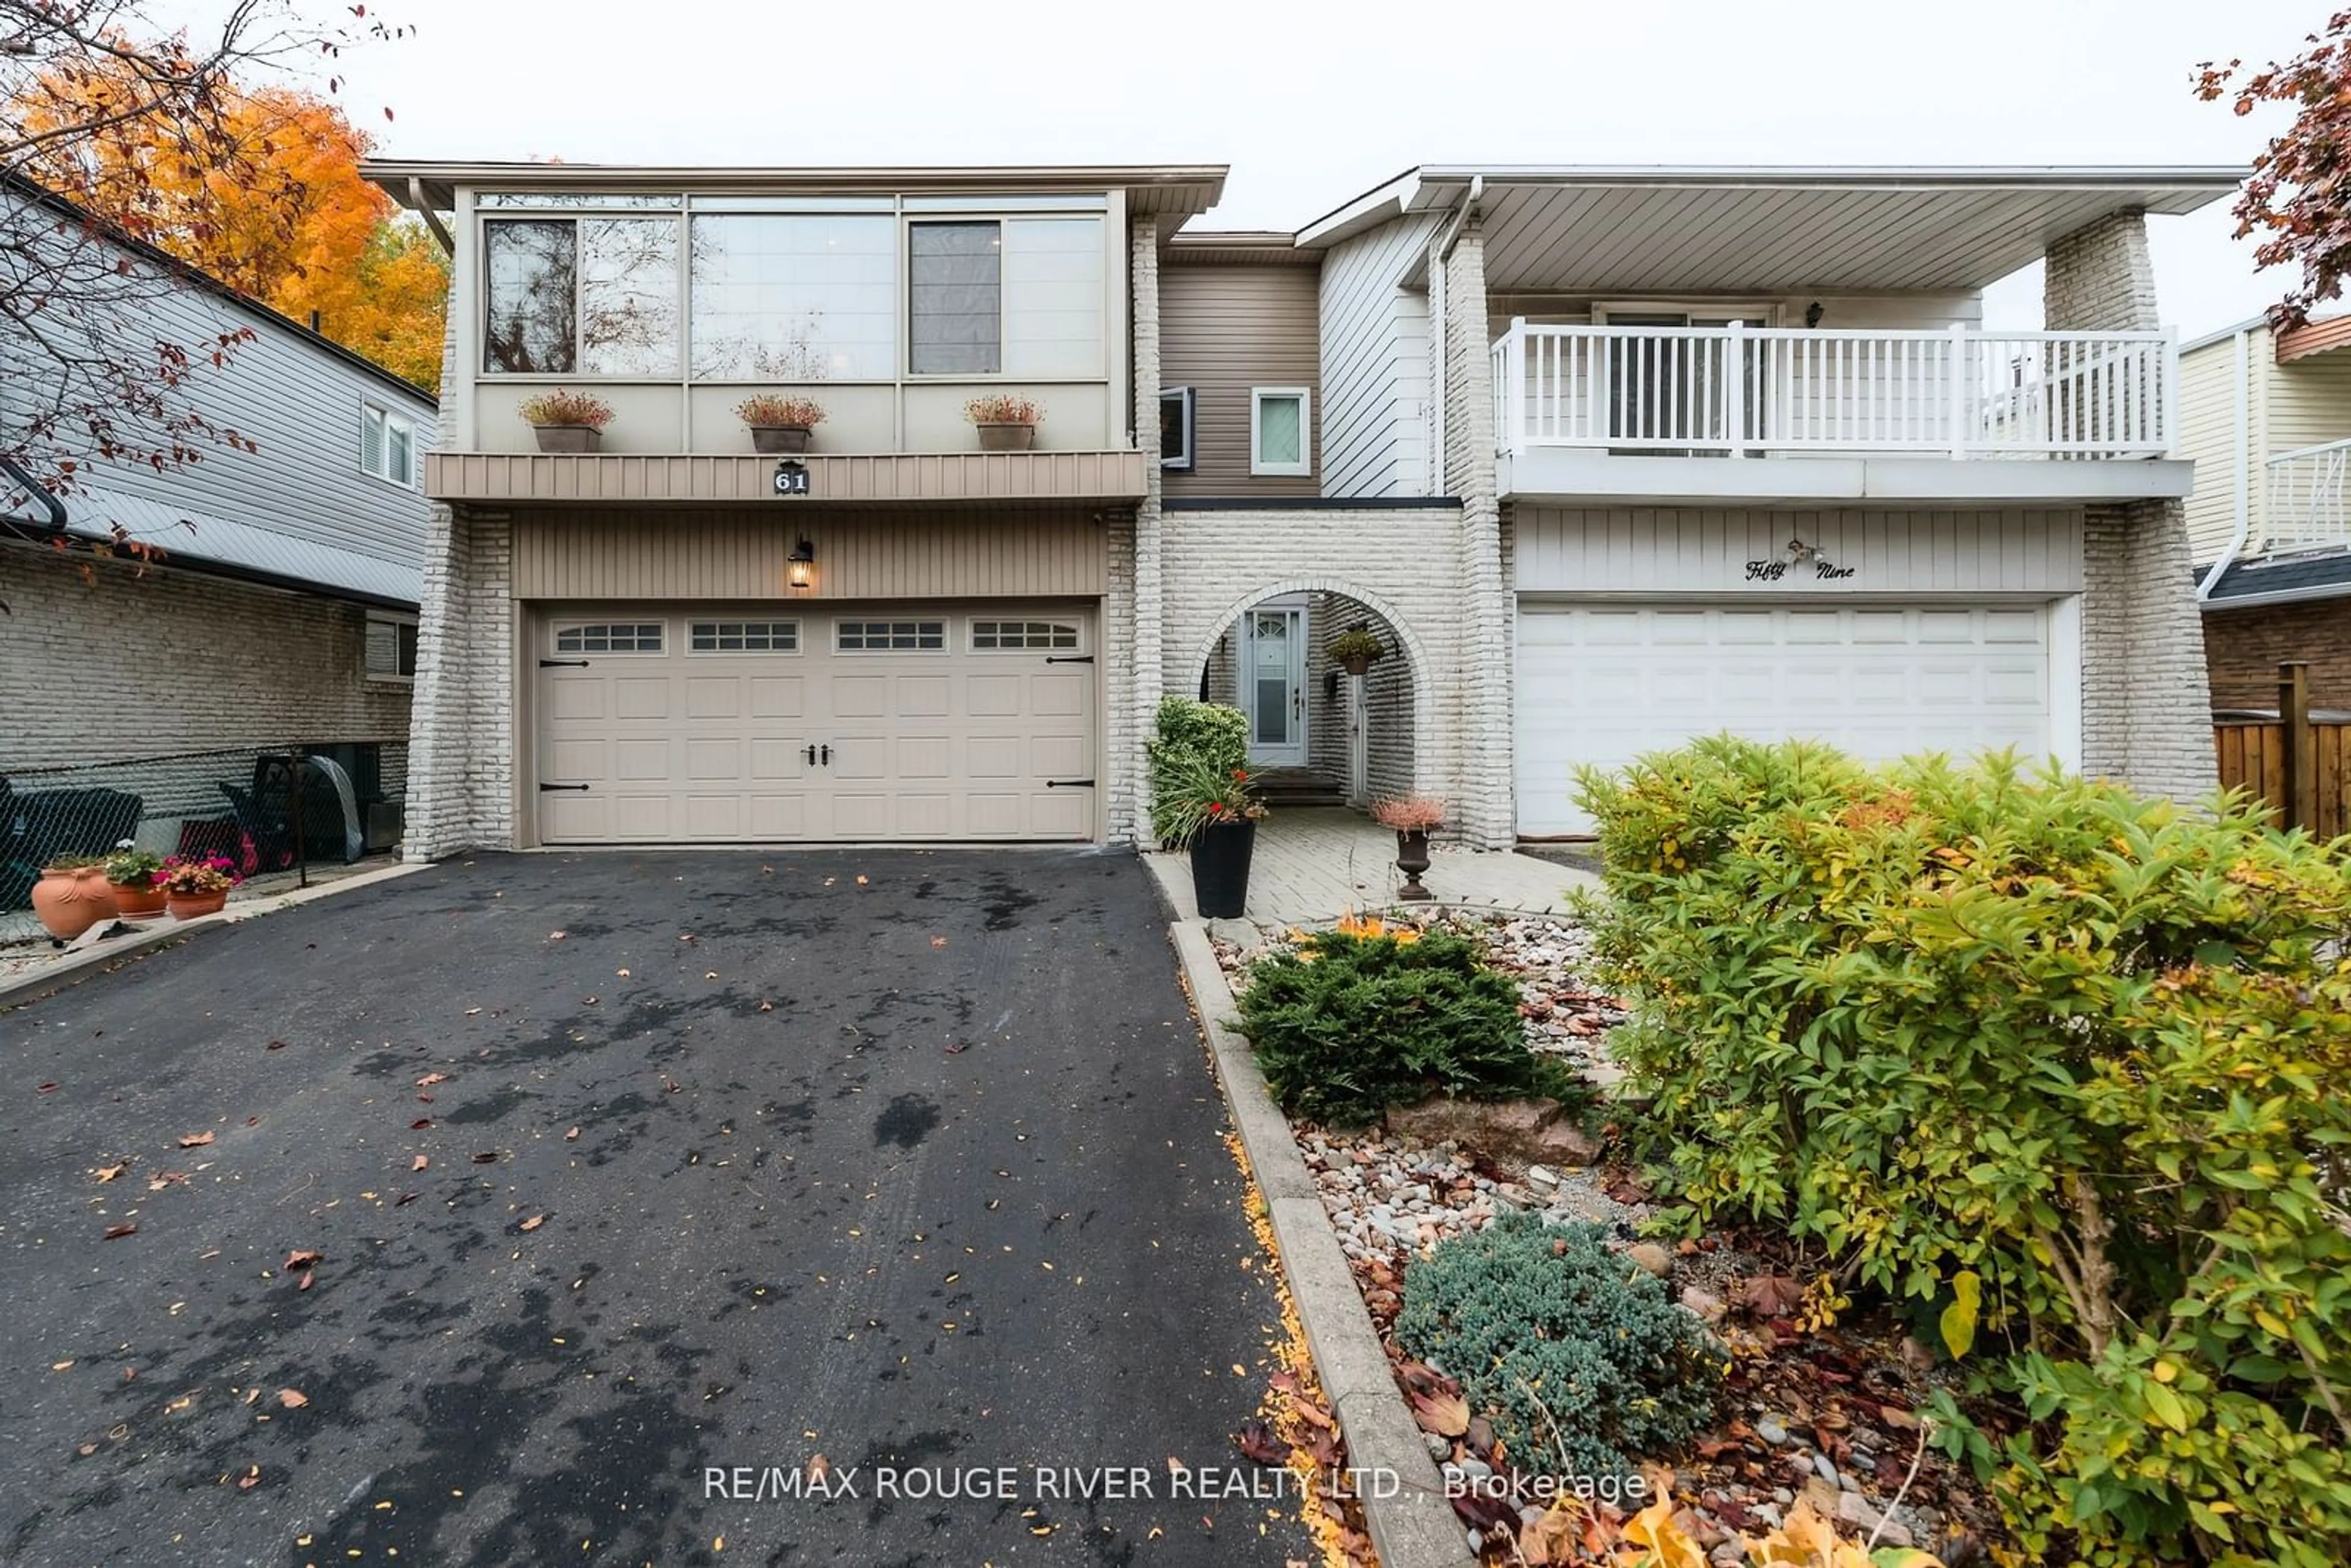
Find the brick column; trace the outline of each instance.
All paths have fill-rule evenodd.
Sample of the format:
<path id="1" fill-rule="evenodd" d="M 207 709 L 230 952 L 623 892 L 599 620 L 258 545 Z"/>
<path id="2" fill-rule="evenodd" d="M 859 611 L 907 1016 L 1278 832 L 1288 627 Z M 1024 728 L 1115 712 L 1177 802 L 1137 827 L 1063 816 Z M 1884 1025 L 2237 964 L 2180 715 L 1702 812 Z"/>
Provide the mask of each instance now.
<path id="1" fill-rule="evenodd" d="M 1508 849 L 1515 840 L 1510 646 L 1513 605 L 1502 573 L 1501 517 L 1497 494 L 1495 428 L 1482 231 L 1475 219 L 1462 227 L 1449 256 L 1434 251 L 1430 267 L 1443 269 L 1445 357 L 1440 394 L 1446 399 L 1445 448 L 1440 463 L 1447 490 L 1462 502 L 1459 561 L 1463 640 L 1460 686 L 1439 697 L 1458 705 L 1467 745 L 1453 782 L 1428 782 L 1453 794 L 1458 828 L 1468 843 L 1482 849 Z"/>
<path id="2" fill-rule="evenodd" d="M 2157 499 L 2091 507 L 2085 511 L 2082 694 L 2083 770 L 2152 793 L 2193 799 L 2217 788 L 2201 620 L 2195 598 L 2183 503 Z M 2130 211 L 2103 218 L 2049 245 L 2045 258 L 2044 321 L 2050 330 L 2152 330 L 2160 325 L 2143 214 Z"/>
<path id="3" fill-rule="evenodd" d="M 1134 219 L 1130 232 L 1130 351 L 1132 356 L 1134 444 L 1145 454 L 1146 491 L 1131 521 L 1111 528 L 1107 547 L 1112 552 L 1105 622 L 1123 623 L 1124 657 L 1114 657 L 1108 676 L 1106 834 L 1112 843 L 1138 843 L 1145 810 L 1143 748 L 1164 684 L 1162 471 L 1156 460 L 1160 373 L 1157 223 L 1154 217 Z"/>

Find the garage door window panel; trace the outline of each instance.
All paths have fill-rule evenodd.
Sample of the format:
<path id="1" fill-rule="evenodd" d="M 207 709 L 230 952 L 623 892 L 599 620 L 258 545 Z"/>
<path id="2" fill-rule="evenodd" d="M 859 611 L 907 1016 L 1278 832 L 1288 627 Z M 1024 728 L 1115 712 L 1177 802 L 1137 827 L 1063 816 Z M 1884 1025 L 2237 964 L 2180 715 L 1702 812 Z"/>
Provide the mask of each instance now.
<path id="1" fill-rule="evenodd" d="M 975 652 L 1038 650 L 1042 651 L 1076 651 L 1081 646 L 1080 628 L 1073 622 L 976 620 L 972 624 L 972 647 Z"/>
<path id="2" fill-rule="evenodd" d="M 695 621 L 689 624 L 688 653 L 697 654 L 747 653 L 799 653 L 799 623 L 794 621 L 741 621 L 712 622 Z"/>
<path id="3" fill-rule="evenodd" d="M 630 653 L 658 654 L 664 651 L 664 625 L 658 622 L 590 622 L 557 627 L 555 634 L 555 651 L 563 653 L 625 654 Z"/>
<path id="4" fill-rule="evenodd" d="M 836 648 L 841 653 L 946 652 L 946 623 L 943 620 L 917 621 L 842 621 L 836 624 Z"/>

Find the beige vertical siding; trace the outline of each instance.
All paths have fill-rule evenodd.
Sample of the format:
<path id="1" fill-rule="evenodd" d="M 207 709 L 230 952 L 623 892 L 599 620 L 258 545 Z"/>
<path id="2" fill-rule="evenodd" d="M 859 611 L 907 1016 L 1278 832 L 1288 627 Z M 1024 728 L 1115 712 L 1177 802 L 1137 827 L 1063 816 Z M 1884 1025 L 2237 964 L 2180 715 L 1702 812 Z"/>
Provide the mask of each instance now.
<path id="1" fill-rule="evenodd" d="M 2181 407 L 2178 456 L 2196 463 L 2194 488 L 2185 506 L 2192 559 L 2200 566 L 2213 561 L 2226 546 L 2235 526 L 2234 497 L 2238 459 L 2238 436 L 2236 429 L 2237 345 L 2232 335 L 2182 356 L 2179 375 Z"/>
<path id="2" fill-rule="evenodd" d="M 1170 496 L 1290 497 L 1319 495 L 1322 451 L 1317 270 L 1301 266 L 1169 265 L 1160 274 L 1162 386 L 1194 388 L 1196 407 L 1195 468 L 1165 474 L 1165 493 Z M 1250 472 L 1250 389 L 1275 386 L 1310 388 L 1315 474 L 1301 476 L 1253 476 Z"/>
<path id="3" fill-rule="evenodd" d="M 1106 531 L 1082 512 L 1031 512 L 911 517 L 852 512 L 801 513 L 791 519 L 697 510 L 664 510 L 616 514 L 540 514 L 518 517 L 514 527 L 514 595 L 519 599 L 811 601 L 886 598 L 1002 597 L 1099 597 L 1107 588 Z M 788 559 L 802 536 L 816 548 L 815 583 L 805 591 L 787 584 Z"/>
<path id="4" fill-rule="evenodd" d="M 2260 346 L 2272 371 L 2267 452 L 2273 454 L 2351 438 L 2351 351 L 2338 350 L 2282 365 L 2276 364 L 2266 340 Z"/>

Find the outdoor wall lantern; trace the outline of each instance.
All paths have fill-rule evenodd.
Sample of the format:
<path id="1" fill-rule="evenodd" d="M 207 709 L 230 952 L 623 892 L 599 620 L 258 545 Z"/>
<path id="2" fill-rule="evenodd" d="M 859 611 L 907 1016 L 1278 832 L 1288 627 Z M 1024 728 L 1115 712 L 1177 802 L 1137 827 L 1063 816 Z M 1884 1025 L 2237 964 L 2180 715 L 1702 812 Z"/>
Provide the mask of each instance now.
<path id="1" fill-rule="evenodd" d="M 798 542 L 789 559 L 788 581 L 794 591 L 806 591 L 812 585 L 815 551 L 812 543 L 803 537 Z"/>

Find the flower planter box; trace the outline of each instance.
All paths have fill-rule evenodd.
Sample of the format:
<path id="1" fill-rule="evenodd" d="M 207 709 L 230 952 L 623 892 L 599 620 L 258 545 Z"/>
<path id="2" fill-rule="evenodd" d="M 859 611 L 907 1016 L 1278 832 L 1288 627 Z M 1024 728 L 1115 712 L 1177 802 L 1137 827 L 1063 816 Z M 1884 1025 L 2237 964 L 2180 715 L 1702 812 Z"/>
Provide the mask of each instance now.
<path id="1" fill-rule="evenodd" d="M 755 452 L 760 455 L 783 455 L 806 454 L 811 444 L 812 427 L 803 426 L 750 426 Z"/>
<path id="2" fill-rule="evenodd" d="M 1004 452 L 1032 450 L 1037 426 L 1028 423 L 983 423 L 977 425 L 981 451 L 986 452 Z"/>
<path id="3" fill-rule="evenodd" d="M 538 449 L 541 453 L 570 455 L 591 454 L 598 452 L 601 446 L 601 427 L 586 425 L 543 424 L 533 426 Z"/>

